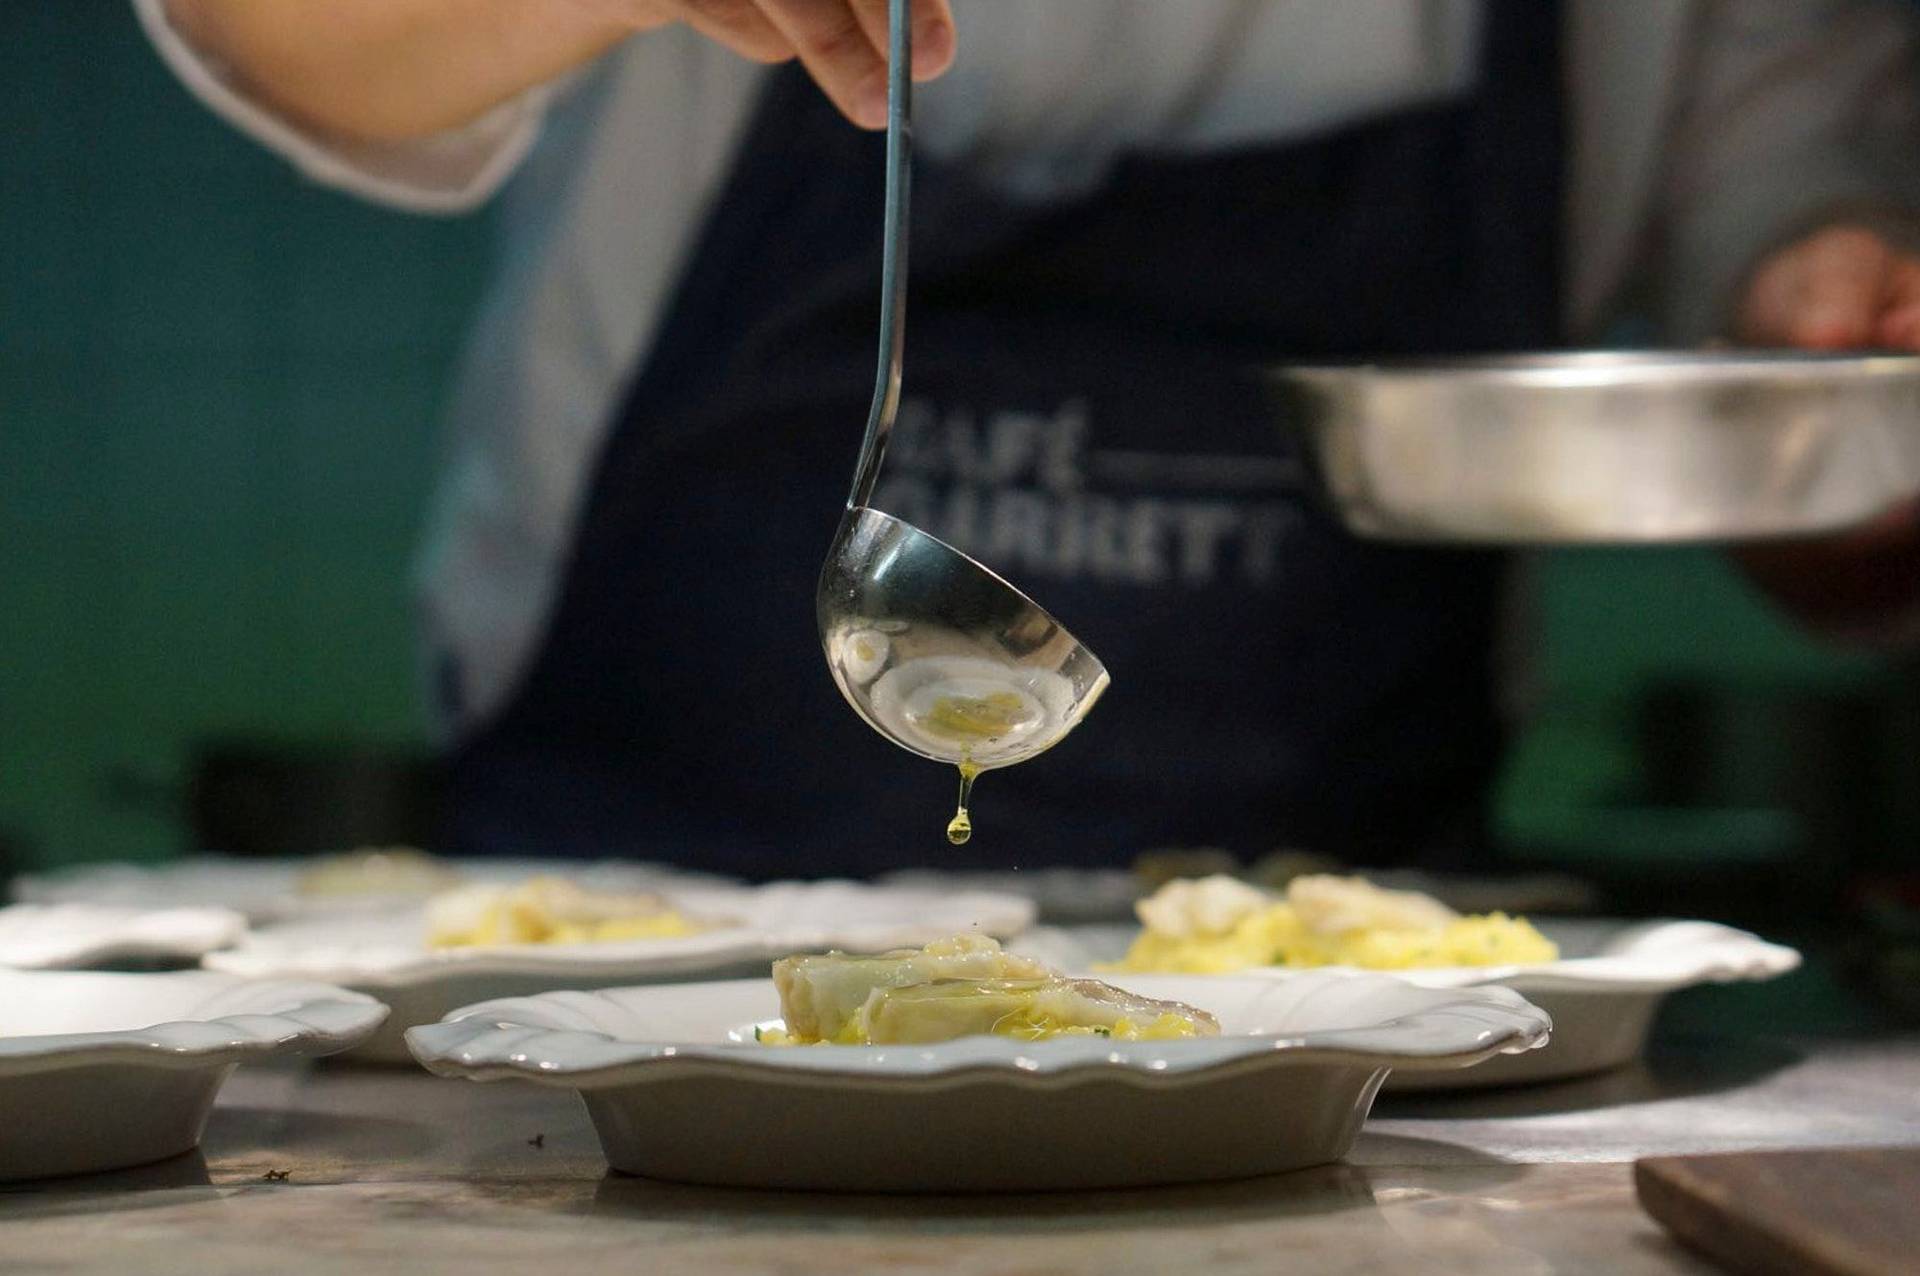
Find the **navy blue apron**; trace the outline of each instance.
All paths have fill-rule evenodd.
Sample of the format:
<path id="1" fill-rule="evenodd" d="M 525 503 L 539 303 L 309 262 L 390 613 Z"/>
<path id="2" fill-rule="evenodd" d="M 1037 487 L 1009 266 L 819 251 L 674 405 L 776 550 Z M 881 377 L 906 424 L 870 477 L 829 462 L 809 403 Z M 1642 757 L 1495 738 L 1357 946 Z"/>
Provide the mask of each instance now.
<path id="1" fill-rule="evenodd" d="M 1502 562 L 1494 555 L 1357 542 L 1315 503 L 1300 443 L 1277 425 L 1253 370 L 1272 362 L 1543 347 L 1557 336 L 1558 6 L 1536 0 L 1490 0 L 1479 88 L 1463 99 L 1389 115 L 1310 140 L 1194 155 L 1124 154 L 1095 192 L 1064 204 L 1024 204 L 939 163 L 916 167 L 903 412 L 874 503 L 971 552 L 1034 594 L 1109 665 L 1114 685 L 1082 726 L 1046 756 L 980 780 L 971 844 L 945 843 L 955 776 L 885 742 L 855 717 L 829 679 L 812 622 L 814 580 L 838 519 L 866 409 L 875 347 L 882 139 L 847 126 L 796 68 L 776 72 L 598 466 L 544 645 L 511 701 L 456 754 L 454 841 L 466 853 L 637 856 L 757 877 L 870 872 L 907 865 L 1119 864 L 1153 846 L 1308 847 L 1371 862 L 1413 862 L 1473 842 L 1500 740 L 1490 694 L 1492 618 Z"/>

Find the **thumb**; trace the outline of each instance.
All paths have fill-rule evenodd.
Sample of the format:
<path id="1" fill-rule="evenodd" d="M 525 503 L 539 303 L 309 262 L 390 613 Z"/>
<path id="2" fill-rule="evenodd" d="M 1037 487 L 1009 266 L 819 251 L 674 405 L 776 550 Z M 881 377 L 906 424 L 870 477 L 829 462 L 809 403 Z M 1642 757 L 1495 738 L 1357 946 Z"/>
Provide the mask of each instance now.
<path id="1" fill-rule="evenodd" d="M 1741 311 L 1741 336 L 1750 343 L 1828 349 L 1867 345 L 1873 343 L 1893 253 L 1878 235 L 1856 228 L 1836 228 L 1817 234 L 1776 254 L 1756 272 Z"/>

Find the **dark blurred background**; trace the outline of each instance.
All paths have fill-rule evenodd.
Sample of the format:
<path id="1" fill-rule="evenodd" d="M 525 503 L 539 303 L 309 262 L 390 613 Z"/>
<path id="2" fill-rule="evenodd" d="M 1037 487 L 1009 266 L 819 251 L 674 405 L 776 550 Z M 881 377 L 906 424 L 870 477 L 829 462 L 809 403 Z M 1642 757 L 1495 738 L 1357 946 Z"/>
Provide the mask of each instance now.
<path id="1" fill-rule="evenodd" d="M 15 869 L 101 858 L 153 859 L 200 848 L 255 854 L 432 837 L 435 787 L 416 690 L 407 576 L 435 460 L 438 402 L 490 251 L 489 219 L 430 220 L 385 213 L 309 186 L 196 106 L 161 67 L 120 0 L 0 5 L 0 842 Z M 1514 683 L 1524 727 L 1499 795 L 1501 841 L 1517 864 L 1569 867 L 1599 882 L 1611 907 L 1698 912 L 1773 925 L 1815 914 L 1844 929 L 1866 915 L 1897 919 L 1920 858 L 1920 662 L 1837 652 L 1792 633 L 1709 550 L 1549 552 L 1530 564 Z"/>

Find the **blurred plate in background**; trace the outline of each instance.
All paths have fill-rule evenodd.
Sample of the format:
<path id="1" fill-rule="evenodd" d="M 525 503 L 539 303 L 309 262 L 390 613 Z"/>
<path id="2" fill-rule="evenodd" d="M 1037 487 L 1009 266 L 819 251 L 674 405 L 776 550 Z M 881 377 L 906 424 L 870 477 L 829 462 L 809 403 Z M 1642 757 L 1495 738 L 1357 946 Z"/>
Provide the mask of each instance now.
<path id="1" fill-rule="evenodd" d="M 834 949 L 861 952 L 918 946 L 957 934 L 1016 935 L 1031 925 L 1036 911 L 1030 901 L 1009 895 L 951 890 L 918 891 L 843 881 L 818 881 L 730 887 L 703 887 L 656 883 L 677 910 L 721 924 L 684 936 L 580 943 L 429 947 L 424 907 L 309 917 L 257 929 L 239 946 L 207 957 L 207 967 L 253 978 L 321 980 L 373 995 L 392 1007 L 393 1016 L 359 1052 L 361 1057 L 402 1062 L 408 1057 L 400 1033 L 471 1002 L 562 989 L 587 989 L 744 975 L 766 976 L 775 957 Z"/>
<path id="2" fill-rule="evenodd" d="M 89 1172 L 140 1164 L 183 1153 L 198 1143 L 218 1090 L 238 1063 L 290 1055 L 327 1055 L 351 1046 L 371 1033 L 388 1012 L 376 1000 L 313 983 L 255 982 L 199 971 L 164 974 L 60 973 L 0 971 L 0 1182 Z"/>
<path id="3" fill-rule="evenodd" d="M 100 967 L 158 967 L 197 964 L 204 955 L 239 942 L 247 932 L 247 918 L 230 909 L 202 907 L 142 908 L 72 903 L 43 905 L 27 904 L 0 907 L 0 966 L 26 970 L 82 969 Z"/>
<path id="4" fill-rule="evenodd" d="M 14 898 L 27 903 L 73 903 L 122 908 L 216 907 L 235 910 L 257 924 L 334 913 L 407 907 L 452 884 L 483 883 L 515 884 L 538 875 L 564 876 L 587 889 L 614 892 L 725 884 L 726 879 L 653 864 L 605 860 L 431 858 L 431 865 L 445 873 L 433 879 L 422 877 L 362 891 L 311 889 L 314 873 L 340 858 L 327 856 L 251 859 L 206 855 L 153 864 L 101 863 L 21 876 L 12 883 Z"/>
<path id="5" fill-rule="evenodd" d="M 1547 1047 L 1524 1055 L 1492 1060 L 1471 1072 L 1398 1076 L 1387 1083 L 1393 1089 L 1465 1088 L 1566 1078 L 1614 1068 L 1639 1057 L 1659 1004 L 1672 992 L 1695 985 L 1770 980 L 1798 968 L 1802 957 L 1796 950 L 1731 927 L 1704 921 L 1619 922 L 1600 919 L 1540 919 L 1538 928 L 1560 947 L 1561 960 L 1530 965 L 1397 969 L 1381 973 L 1430 989 L 1498 985 L 1518 992 L 1553 1018 L 1553 1040 Z M 1139 927 L 1036 928 L 1010 947 L 1076 973 L 1120 959 L 1139 932 Z M 1224 976 L 1192 976 L 1197 979 L 1300 978 L 1318 973 L 1313 968 L 1263 967 Z"/>

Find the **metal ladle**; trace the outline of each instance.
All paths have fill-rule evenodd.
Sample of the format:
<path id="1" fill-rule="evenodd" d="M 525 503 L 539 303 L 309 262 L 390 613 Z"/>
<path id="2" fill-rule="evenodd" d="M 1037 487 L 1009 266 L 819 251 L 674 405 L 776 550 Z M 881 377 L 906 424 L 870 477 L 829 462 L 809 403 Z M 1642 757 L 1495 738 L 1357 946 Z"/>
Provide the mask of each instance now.
<path id="1" fill-rule="evenodd" d="M 901 380 L 910 162 L 910 37 L 906 0 L 890 0 L 888 110 L 879 371 L 847 508 L 823 568 L 816 594 L 817 624 L 830 671 L 849 703 L 876 731 L 912 753 L 962 767 L 962 777 L 1026 760 L 1054 745 L 1075 726 L 1107 687 L 1110 679 L 1102 662 L 1026 594 L 966 554 L 869 504 L 898 407 Z"/>

